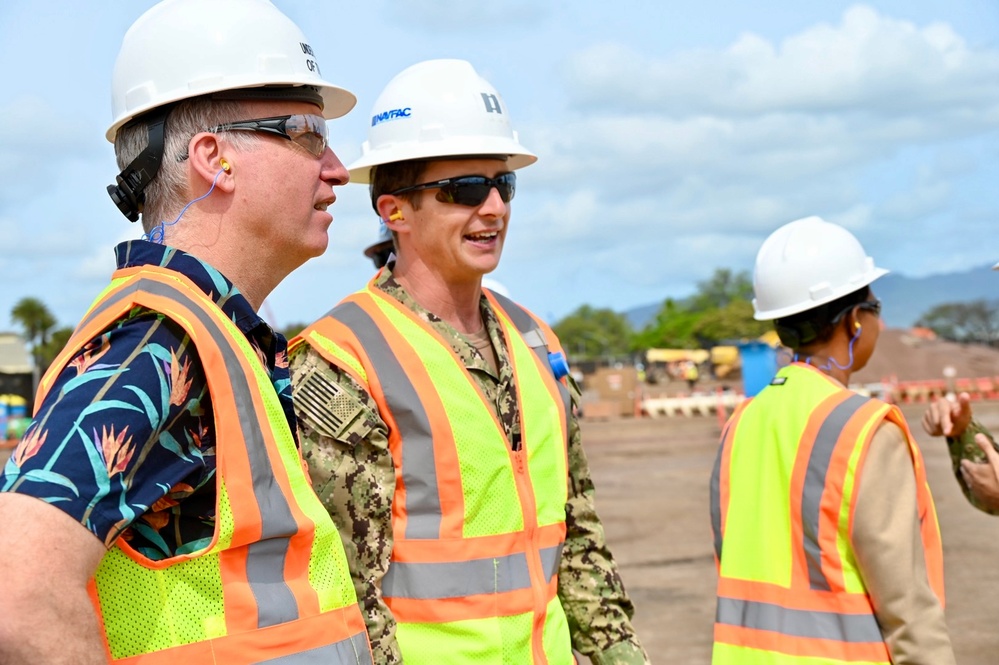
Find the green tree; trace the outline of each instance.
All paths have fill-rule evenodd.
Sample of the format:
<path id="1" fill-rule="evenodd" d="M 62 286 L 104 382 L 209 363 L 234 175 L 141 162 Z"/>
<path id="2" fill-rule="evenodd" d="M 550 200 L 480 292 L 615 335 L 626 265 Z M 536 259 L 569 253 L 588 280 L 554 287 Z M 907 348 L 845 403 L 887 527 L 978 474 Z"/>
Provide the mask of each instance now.
<path id="1" fill-rule="evenodd" d="M 747 271 L 735 273 L 726 268 L 718 268 L 709 279 L 698 283 L 697 291 L 690 301 L 690 308 L 695 311 L 706 311 L 714 309 L 722 309 L 734 301 L 750 301 L 753 295 L 753 287 L 751 277 Z"/>
<path id="2" fill-rule="evenodd" d="M 297 322 L 296 323 L 292 323 L 285 326 L 279 331 L 287 340 L 290 340 L 301 332 L 308 324 Z"/>
<path id="3" fill-rule="evenodd" d="M 694 329 L 701 315 L 690 310 L 689 305 L 667 298 L 653 320 L 639 333 L 635 337 L 635 348 L 639 349 L 660 348 L 698 348 L 699 344 L 694 333 Z"/>
<path id="4" fill-rule="evenodd" d="M 42 351 L 48 341 L 49 332 L 56 324 L 56 320 L 44 303 L 34 297 L 25 297 L 16 303 L 11 311 L 11 319 L 22 327 L 26 340 L 31 344 L 36 373 L 40 373 L 44 368 Z"/>
<path id="5" fill-rule="evenodd" d="M 40 356 L 42 360 L 42 371 L 48 368 L 58 355 L 63 349 L 73 333 L 73 328 L 69 327 L 62 327 L 52 331 L 49 335 L 47 342 L 40 348 Z"/>
<path id="6" fill-rule="evenodd" d="M 727 303 L 724 307 L 704 312 L 694 326 L 693 331 L 694 336 L 704 345 L 714 345 L 728 340 L 752 338 L 756 338 L 771 329 L 772 324 L 768 321 L 757 321 L 753 318 L 754 310 L 749 300 L 735 299 Z"/>
<path id="7" fill-rule="evenodd" d="M 917 326 L 930 328 L 941 338 L 957 342 L 995 345 L 999 344 L 999 306 L 995 303 L 989 303 L 983 300 L 964 303 L 946 303 L 933 307 L 922 315 L 916 323 Z"/>
<path id="8" fill-rule="evenodd" d="M 556 323 L 553 327 L 567 353 L 576 357 L 584 358 L 615 357 L 627 354 L 631 348 L 633 330 L 625 317 L 608 309 L 595 309 L 587 305 L 583 305 L 572 313 Z"/>
<path id="9" fill-rule="evenodd" d="M 698 283 L 698 288 L 694 295 L 684 301 L 667 299 L 652 322 L 635 336 L 635 349 L 662 348 L 704 348 L 722 340 L 757 336 L 768 329 L 767 325 L 753 320 L 750 300 L 752 296 L 752 284 L 748 272 L 733 273 L 730 269 L 718 268 L 709 279 Z"/>

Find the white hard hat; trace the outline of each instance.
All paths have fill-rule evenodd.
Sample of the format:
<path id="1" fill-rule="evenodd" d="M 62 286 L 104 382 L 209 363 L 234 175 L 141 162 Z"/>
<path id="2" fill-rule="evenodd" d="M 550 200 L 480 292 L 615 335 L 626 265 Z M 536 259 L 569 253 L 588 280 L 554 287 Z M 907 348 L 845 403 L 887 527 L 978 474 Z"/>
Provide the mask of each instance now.
<path id="1" fill-rule="evenodd" d="M 376 101 L 372 111 L 367 140 L 362 144 L 362 156 L 349 166 L 351 182 L 369 183 L 371 167 L 406 160 L 469 155 L 507 155 L 509 168 L 518 169 L 535 162 L 537 157 L 520 144 L 516 131 L 512 130 L 506 105 L 494 87 L 477 73 L 471 64 L 463 60 L 445 59 L 420 62 L 402 71 L 389 82 Z"/>
<path id="2" fill-rule="evenodd" d="M 753 278 L 755 296 L 753 303 L 756 320 L 772 320 L 807 311 L 858 290 L 886 274 L 887 270 L 876 267 L 859 242 L 849 231 L 838 225 L 827 222 L 816 216 L 812 216 L 791 222 L 774 231 L 764 242 L 757 255 Z"/>
<path id="3" fill-rule="evenodd" d="M 164 0 L 145 12 L 126 33 L 115 64 L 112 85 L 113 122 L 105 135 L 112 143 L 119 128 L 135 117 L 163 105 L 210 93 L 268 86 L 311 86 L 317 88 L 325 119 L 336 118 L 345 114 L 357 103 L 354 94 L 323 80 L 315 54 L 301 30 L 268 0 Z"/>
<path id="4" fill-rule="evenodd" d="M 508 289 L 503 284 L 496 280 L 488 277 L 484 277 L 481 282 L 481 286 L 501 295 L 509 299 L 511 295 Z"/>

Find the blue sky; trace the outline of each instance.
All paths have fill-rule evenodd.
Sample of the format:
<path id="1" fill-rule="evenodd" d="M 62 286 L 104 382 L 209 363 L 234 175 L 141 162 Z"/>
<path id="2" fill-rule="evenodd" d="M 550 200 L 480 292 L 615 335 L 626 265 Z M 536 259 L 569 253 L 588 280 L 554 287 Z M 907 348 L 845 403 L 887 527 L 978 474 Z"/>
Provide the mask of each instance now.
<path id="1" fill-rule="evenodd" d="M 992 0 L 832 2 L 702 0 L 694 4 L 654 0 L 473 3 L 466 0 L 368 0 L 331 3 L 273 0 L 308 35 L 326 78 L 353 91 L 360 99 L 354 112 L 330 123 L 333 148 L 346 164 L 358 156 L 373 101 L 390 77 L 413 62 L 436 57 L 466 58 L 502 92 L 523 143 L 539 155 L 538 163 L 520 172 L 507 246 L 495 276 L 518 300 L 552 322 L 584 304 L 621 310 L 688 294 L 717 268 L 750 269 L 758 247 L 769 232 L 788 221 L 814 213 L 849 226 L 880 265 L 911 277 L 960 270 L 999 260 L 999 8 Z M 5 82 L 0 93 L 0 330 L 10 329 L 9 310 L 24 295 L 43 299 L 62 325 L 74 325 L 113 270 L 113 244 L 142 234 L 116 210 L 104 190 L 118 172 L 104 132 L 110 121 L 110 75 L 121 37 L 133 20 L 154 3 L 148 0 L 45 3 L 9 0 L 0 5 L 0 64 Z M 347 185 L 338 194 L 328 252 L 294 272 L 268 299 L 261 313 L 278 326 L 315 319 L 371 276 L 370 263 L 360 254 L 378 232 L 363 185 Z"/>

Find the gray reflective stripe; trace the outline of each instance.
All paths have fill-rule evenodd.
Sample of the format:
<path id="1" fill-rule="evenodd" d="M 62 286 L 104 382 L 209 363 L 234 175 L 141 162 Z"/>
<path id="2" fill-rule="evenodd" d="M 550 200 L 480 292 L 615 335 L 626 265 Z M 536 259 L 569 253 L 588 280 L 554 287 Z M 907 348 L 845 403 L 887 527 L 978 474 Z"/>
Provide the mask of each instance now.
<path id="1" fill-rule="evenodd" d="M 436 563 L 409 563 L 391 562 L 382 582 L 382 592 L 385 597 L 419 599 L 434 599 L 457 598 L 481 594 L 501 593 L 530 588 L 531 584 L 526 555 L 522 552 L 499 557 L 458 562 Z"/>
<path id="2" fill-rule="evenodd" d="M 549 583 L 559 571 L 561 560 L 561 555 L 564 542 L 558 545 L 540 550 L 540 555 L 542 566 L 546 576 L 546 579 Z"/>
<path id="3" fill-rule="evenodd" d="M 400 431 L 405 434 L 405 443 L 402 447 L 402 475 L 406 490 L 404 510 L 407 516 L 406 537 L 413 539 L 437 539 L 440 535 L 442 511 L 438 489 L 432 431 L 430 421 L 416 390 L 396 358 L 389 344 L 373 319 L 359 306 L 352 302 L 345 302 L 334 308 L 328 315 L 349 328 L 362 343 L 383 389 L 385 399 Z"/>
<path id="4" fill-rule="evenodd" d="M 773 632 L 783 635 L 805 638 L 824 639 L 856 644 L 867 643 L 882 643 L 884 638 L 873 614 L 850 615 L 825 612 L 790 609 L 773 604 L 721 597 L 718 601 L 716 617 L 716 623 Z"/>
<path id="5" fill-rule="evenodd" d="M 548 356 L 548 347 L 543 333 L 536 322 L 528 312 L 508 298 L 497 293 L 491 292 L 504 311 L 517 328 L 526 343 L 535 353 L 541 362 L 541 366 L 550 369 L 551 365 Z M 560 381 L 555 381 L 560 395 L 567 424 L 571 418 L 571 396 L 567 387 Z"/>
<path id="6" fill-rule="evenodd" d="M 848 421 L 870 398 L 857 395 L 852 395 L 834 408 L 822 423 L 816 436 L 808 462 L 801 499 L 802 543 L 809 571 L 810 589 L 831 591 L 831 585 L 823 573 L 821 565 L 822 556 L 818 536 L 822 495 L 826 487 L 826 481 L 830 460 L 839 438 Z"/>
<path id="7" fill-rule="evenodd" d="M 498 557 L 458 562 L 414 563 L 391 562 L 382 582 L 383 596 L 397 598 L 428 599 L 457 598 L 480 594 L 501 593 L 530 588 L 531 582 L 526 555 L 522 552 Z M 541 565 L 547 581 L 551 582 L 558 573 L 563 543 L 540 550 Z"/>
<path id="8" fill-rule="evenodd" d="M 256 665 L 372 665 L 371 653 L 369 649 L 365 633 L 363 632 L 334 644 L 321 647 L 300 653 L 257 662 Z"/>
<path id="9" fill-rule="evenodd" d="M 299 530 L 283 492 L 278 485 L 272 469 L 259 423 L 268 419 L 257 417 L 248 378 L 243 370 L 241 354 L 229 344 L 214 318 L 184 292 L 176 288 L 151 279 L 139 278 L 103 302 L 79 325 L 80 329 L 105 310 L 141 291 L 168 298 L 189 309 L 208 331 L 221 353 L 233 391 L 240 429 L 245 443 L 251 469 L 253 491 L 261 514 L 261 540 L 248 546 L 247 577 L 258 606 L 258 627 L 262 628 L 298 619 L 297 602 L 283 577 L 284 565 L 289 545 L 289 538 Z M 220 443 L 223 433 L 220 429 L 215 436 Z"/>

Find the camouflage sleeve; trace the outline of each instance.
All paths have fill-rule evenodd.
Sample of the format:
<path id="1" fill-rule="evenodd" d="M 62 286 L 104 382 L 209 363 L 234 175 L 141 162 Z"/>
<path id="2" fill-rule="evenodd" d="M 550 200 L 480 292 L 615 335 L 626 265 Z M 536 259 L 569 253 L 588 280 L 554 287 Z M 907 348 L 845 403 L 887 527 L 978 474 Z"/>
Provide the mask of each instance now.
<path id="1" fill-rule="evenodd" d="M 963 493 L 971 505 L 991 515 L 998 515 L 999 511 L 991 510 L 980 505 L 976 498 L 971 493 L 964 479 L 960 469 L 961 461 L 966 459 L 976 463 L 987 463 L 985 454 L 975 441 L 975 435 L 982 432 L 999 452 L 999 446 L 990 432 L 978 422 L 973 420 L 959 437 L 947 437 L 946 440 L 954 474 Z"/>
<path id="2" fill-rule="evenodd" d="M 375 662 L 389 665 L 403 662 L 395 636 L 396 624 L 380 593 L 380 582 L 388 567 L 393 544 L 391 517 L 392 500 L 395 483 L 394 468 L 387 440 L 387 427 L 379 416 L 373 399 L 348 375 L 331 366 L 308 345 L 302 345 L 290 359 L 294 401 L 303 456 L 308 465 L 313 487 L 331 516 L 341 536 L 350 567 L 351 576 L 365 620 Z"/>
<path id="3" fill-rule="evenodd" d="M 595 665 L 641 665 L 649 661 L 637 637 L 630 621 L 635 609 L 627 594 L 606 541 L 602 525 L 596 513 L 594 503 L 594 489 L 581 441 L 581 434 L 577 418 L 573 416 L 569 425 L 568 459 L 569 493 L 566 509 L 566 539 L 559 571 L 558 593 L 567 617 L 574 650 L 588 656 Z M 569 378 L 574 408 L 579 404 L 579 389 Z"/>

